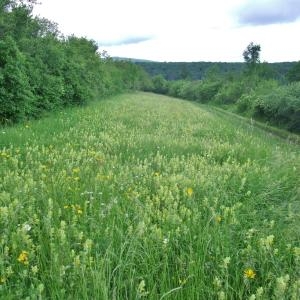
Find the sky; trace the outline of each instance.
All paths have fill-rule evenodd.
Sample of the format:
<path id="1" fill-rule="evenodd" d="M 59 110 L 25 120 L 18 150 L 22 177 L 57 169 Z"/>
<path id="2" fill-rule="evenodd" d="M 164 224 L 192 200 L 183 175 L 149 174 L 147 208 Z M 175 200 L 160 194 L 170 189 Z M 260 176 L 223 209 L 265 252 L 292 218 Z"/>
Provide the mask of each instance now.
<path id="1" fill-rule="evenodd" d="M 155 61 L 185 61 L 238 62 L 243 61 L 243 52 L 250 42 L 261 45 L 261 61 L 273 62 L 300 61 L 300 0 L 83 0 L 39 0 L 40 4 L 35 6 L 33 13 L 57 23 L 60 31 L 66 36 L 72 34 L 94 40 L 99 46 L 99 51 L 106 50 L 111 57 L 121 57 L 143 59 Z"/>

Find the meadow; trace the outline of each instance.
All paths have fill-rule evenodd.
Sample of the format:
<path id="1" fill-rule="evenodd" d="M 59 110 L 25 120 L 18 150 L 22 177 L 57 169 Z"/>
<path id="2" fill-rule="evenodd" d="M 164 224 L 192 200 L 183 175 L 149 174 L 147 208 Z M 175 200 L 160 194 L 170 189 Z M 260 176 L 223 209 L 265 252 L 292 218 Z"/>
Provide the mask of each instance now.
<path id="1" fill-rule="evenodd" d="M 111 97 L 81 108 L 74 108 L 52 113 L 46 118 L 0 129 L 0 299 L 233 299 L 300 299 L 300 145 L 282 139 L 237 118 L 224 117 L 207 106 L 160 95 L 138 92 Z"/>

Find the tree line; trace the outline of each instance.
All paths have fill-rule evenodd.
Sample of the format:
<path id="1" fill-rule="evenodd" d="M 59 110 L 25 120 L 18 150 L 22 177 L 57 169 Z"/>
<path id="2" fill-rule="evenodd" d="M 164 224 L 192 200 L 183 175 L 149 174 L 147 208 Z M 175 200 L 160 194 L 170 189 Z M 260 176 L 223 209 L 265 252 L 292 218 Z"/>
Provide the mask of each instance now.
<path id="1" fill-rule="evenodd" d="M 241 74 L 245 71 L 246 67 L 245 63 L 241 62 L 201 62 L 203 61 L 195 62 L 162 62 L 140 61 L 135 61 L 133 60 L 135 64 L 142 67 L 151 77 L 161 75 L 167 80 L 200 80 L 206 78 L 206 73 L 210 71 L 212 67 L 217 67 L 220 74 L 226 76 L 232 73 Z M 261 64 L 272 73 L 272 77 L 278 80 L 284 81 L 287 74 L 290 69 L 296 65 L 296 62 L 286 62 L 272 63 L 262 62 Z"/>
<path id="2" fill-rule="evenodd" d="M 38 118 L 47 111 L 55 110 L 72 105 L 82 105 L 93 99 L 97 99 L 127 90 L 142 88 L 147 81 L 147 76 L 141 68 L 131 63 L 122 61 L 115 62 L 104 53 L 99 53 L 97 44 L 93 41 L 82 37 L 70 36 L 62 36 L 56 24 L 44 18 L 34 17 L 32 13 L 36 0 L 0 0 L 0 124 L 8 124 L 31 118 Z"/>

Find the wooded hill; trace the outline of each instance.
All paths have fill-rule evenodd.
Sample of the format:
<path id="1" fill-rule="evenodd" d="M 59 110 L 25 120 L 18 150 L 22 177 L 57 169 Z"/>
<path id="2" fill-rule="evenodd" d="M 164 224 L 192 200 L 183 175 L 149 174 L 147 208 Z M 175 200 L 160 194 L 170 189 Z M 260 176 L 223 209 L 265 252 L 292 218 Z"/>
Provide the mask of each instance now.
<path id="1" fill-rule="evenodd" d="M 245 69 L 245 63 L 239 62 L 235 62 L 231 63 L 227 62 L 162 62 L 140 61 L 131 60 L 136 64 L 144 68 L 144 70 L 152 76 L 161 75 L 168 80 L 174 80 L 187 79 L 196 80 L 203 79 L 208 71 L 213 68 L 217 69 L 219 73 L 223 74 L 238 73 L 242 73 Z M 283 79 L 289 70 L 294 66 L 295 66 L 296 62 L 282 62 L 278 63 L 263 63 L 268 73 L 268 77 L 279 79 Z"/>

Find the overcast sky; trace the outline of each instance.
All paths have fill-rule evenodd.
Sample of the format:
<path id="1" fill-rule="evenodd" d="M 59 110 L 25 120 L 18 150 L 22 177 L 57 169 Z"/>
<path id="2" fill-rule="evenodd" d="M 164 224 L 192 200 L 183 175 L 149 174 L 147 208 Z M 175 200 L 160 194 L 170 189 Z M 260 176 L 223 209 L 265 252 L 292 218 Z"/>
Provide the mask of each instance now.
<path id="1" fill-rule="evenodd" d="M 106 50 L 110 56 L 115 56 L 145 59 L 159 61 L 215 61 L 234 62 L 243 61 L 242 53 L 249 43 L 253 42 L 261 45 L 261 60 L 270 62 L 293 61 L 300 61 L 300 0 L 83 0 L 38 0 L 42 4 L 35 6 L 34 13 L 57 23 L 61 32 L 65 35 L 73 34 L 95 40 L 98 44 L 100 50 Z"/>

